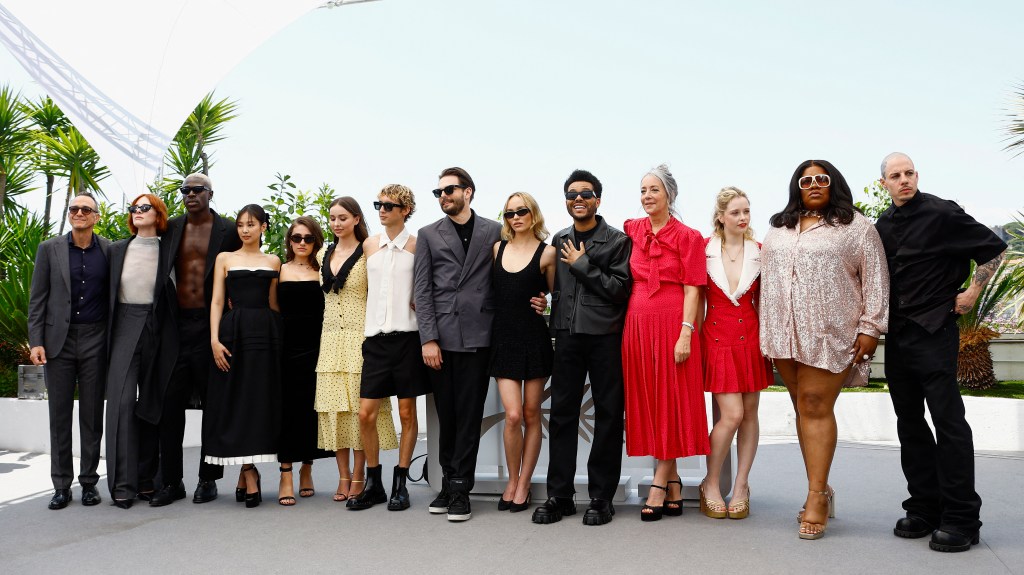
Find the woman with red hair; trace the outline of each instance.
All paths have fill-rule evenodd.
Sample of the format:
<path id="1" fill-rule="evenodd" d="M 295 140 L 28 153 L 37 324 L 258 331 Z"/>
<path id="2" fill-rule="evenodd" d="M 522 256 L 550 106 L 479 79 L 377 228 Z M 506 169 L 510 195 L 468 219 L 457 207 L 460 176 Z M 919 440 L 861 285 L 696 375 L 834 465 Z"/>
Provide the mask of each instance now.
<path id="1" fill-rule="evenodd" d="M 123 509 L 129 509 L 137 495 L 152 493 L 152 485 L 140 486 L 138 467 L 140 421 L 136 415 L 137 401 L 150 395 L 147 390 L 166 383 L 172 371 L 158 364 L 156 349 L 159 341 L 156 328 L 166 317 L 169 309 L 164 299 L 166 292 L 167 273 L 161 266 L 159 235 L 167 229 L 167 207 L 160 198 L 152 194 L 142 194 L 134 199 L 128 208 L 128 225 L 133 237 L 112 244 L 109 254 L 109 360 L 106 389 L 106 452 L 108 488 L 115 505 Z"/>

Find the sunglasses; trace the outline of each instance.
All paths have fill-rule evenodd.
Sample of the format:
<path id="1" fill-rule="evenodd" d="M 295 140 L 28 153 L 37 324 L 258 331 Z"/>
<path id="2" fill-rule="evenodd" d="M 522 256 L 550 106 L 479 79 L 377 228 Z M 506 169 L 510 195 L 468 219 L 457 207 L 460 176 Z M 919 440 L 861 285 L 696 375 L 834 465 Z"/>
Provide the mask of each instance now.
<path id="1" fill-rule="evenodd" d="M 184 196 L 188 196 L 192 194 L 199 194 L 205 191 L 209 191 L 212 192 L 213 190 L 203 185 L 197 186 L 183 186 L 179 188 L 180 193 Z"/>
<path id="2" fill-rule="evenodd" d="M 83 206 L 71 206 L 68 208 L 68 212 L 73 215 L 81 212 L 83 215 L 88 216 L 94 213 L 99 213 L 95 209 Z"/>
<path id="3" fill-rule="evenodd" d="M 292 234 L 289 238 L 291 242 L 296 244 L 305 243 L 311 245 L 315 244 L 316 239 L 314 235 L 310 234 L 303 235 L 297 234 Z"/>
<path id="4" fill-rule="evenodd" d="M 387 212 L 391 212 L 395 208 L 402 208 L 405 206 L 402 204 L 398 204 L 390 202 L 384 202 L 376 201 L 372 203 L 374 207 L 378 211 L 383 208 Z"/>
<path id="5" fill-rule="evenodd" d="M 149 204 L 143 204 L 139 205 L 133 205 L 128 207 L 128 211 L 132 214 L 141 213 L 146 213 L 153 209 L 153 206 Z"/>
<path id="6" fill-rule="evenodd" d="M 448 195 L 452 195 L 456 189 L 464 189 L 467 187 L 461 185 L 453 184 L 445 187 L 432 190 L 432 192 L 435 198 L 440 198 L 442 194 Z"/>
<path id="7" fill-rule="evenodd" d="M 523 207 L 516 210 L 505 211 L 503 215 L 504 219 L 508 220 L 512 220 L 515 216 L 524 217 L 530 213 L 530 208 Z"/>
<path id="8" fill-rule="evenodd" d="M 818 174 L 811 176 L 807 176 L 801 177 L 798 181 L 799 188 L 804 190 L 809 189 L 814 185 L 821 188 L 830 186 L 830 177 L 826 174 Z"/>
<path id="9" fill-rule="evenodd" d="M 589 190 L 584 191 L 577 192 L 569 191 L 564 193 L 565 199 L 568 201 L 572 201 L 580 197 L 587 201 L 596 197 L 596 192 Z"/>

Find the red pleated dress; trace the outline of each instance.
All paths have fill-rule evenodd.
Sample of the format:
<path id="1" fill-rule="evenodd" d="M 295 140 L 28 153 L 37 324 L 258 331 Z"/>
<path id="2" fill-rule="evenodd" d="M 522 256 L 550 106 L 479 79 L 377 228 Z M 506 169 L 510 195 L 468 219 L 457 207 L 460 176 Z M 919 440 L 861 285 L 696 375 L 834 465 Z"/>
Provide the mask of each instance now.
<path id="1" fill-rule="evenodd" d="M 699 233 L 673 218 L 656 234 L 652 233 L 649 218 L 626 220 L 624 227 L 633 244 L 630 262 L 633 284 L 624 325 L 622 355 L 624 373 L 626 448 L 629 456 L 652 456 L 658 459 L 671 459 L 709 453 L 708 426 L 704 400 L 700 336 L 695 333 L 691 340 L 691 355 L 685 362 L 675 364 L 674 347 L 680 335 L 683 318 L 684 285 L 703 286 L 707 278 L 703 239 Z"/>
<path id="2" fill-rule="evenodd" d="M 704 390 L 713 393 L 744 393 L 761 391 L 773 383 L 774 377 L 770 361 L 762 355 L 760 350 L 758 314 L 755 303 L 759 297 L 760 251 L 756 241 L 746 240 L 742 270 L 735 293 L 728 294 L 729 284 L 721 257 L 721 240 L 716 237 L 707 240 L 706 257 L 708 276 L 706 295 L 706 315 L 701 329 L 704 375 Z"/>

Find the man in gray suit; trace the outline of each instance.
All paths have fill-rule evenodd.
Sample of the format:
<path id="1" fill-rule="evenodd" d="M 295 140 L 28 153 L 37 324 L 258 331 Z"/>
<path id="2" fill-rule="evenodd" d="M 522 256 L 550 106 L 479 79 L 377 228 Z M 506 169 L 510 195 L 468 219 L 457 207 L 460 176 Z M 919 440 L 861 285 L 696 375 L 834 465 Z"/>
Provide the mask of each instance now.
<path id="1" fill-rule="evenodd" d="M 489 380 L 487 373 L 490 348 L 491 327 L 494 311 L 491 286 L 492 247 L 500 238 L 500 223 L 478 217 L 470 207 L 476 188 L 472 179 L 463 168 L 453 167 L 444 170 L 433 193 L 447 217 L 420 229 L 415 253 L 414 272 L 416 313 L 424 363 L 429 367 L 440 431 L 438 459 L 444 474 L 441 493 L 429 506 L 430 513 L 447 513 L 448 521 L 464 521 L 472 518 L 468 495 L 473 487 L 483 411 Z"/>
<path id="2" fill-rule="evenodd" d="M 99 477 L 97 473 L 103 424 L 106 353 L 107 296 L 109 274 L 108 255 L 110 241 L 92 232 L 99 218 L 98 202 L 88 193 L 78 195 L 70 202 L 68 215 L 71 231 L 66 235 L 49 239 L 38 247 L 30 292 L 28 320 L 30 356 L 34 365 L 46 365 L 51 452 L 51 476 L 55 492 L 49 504 L 50 509 L 64 509 L 72 499 L 70 488 L 73 480 L 72 421 L 76 383 L 79 391 L 79 419 L 81 442 L 81 465 L 79 481 L 82 487 L 82 505 L 96 505 L 102 501 L 96 488 Z"/>

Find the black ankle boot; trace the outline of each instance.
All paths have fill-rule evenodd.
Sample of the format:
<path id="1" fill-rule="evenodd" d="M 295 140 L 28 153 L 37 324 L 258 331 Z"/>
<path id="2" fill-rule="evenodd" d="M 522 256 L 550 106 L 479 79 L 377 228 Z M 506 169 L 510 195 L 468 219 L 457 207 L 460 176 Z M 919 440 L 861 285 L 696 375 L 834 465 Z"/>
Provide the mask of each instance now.
<path id="1" fill-rule="evenodd" d="M 394 466 L 393 483 L 391 494 L 387 507 L 389 511 L 401 511 L 409 508 L 411 504 L 406 485 L 409 469 L 406 467 Z"/>
<path id="2" fill-rule="evenodd" d="M 388 496 L 383 486 L 381 478 L 382 466 L 378 465 L 375 467 L 367 467 L 366 482 L 364 489 L 360 494 L 348 500 L 347 504 L 347 508 L 353 510 L 362 510 L 371 508 L 375 504 L 388 502 Z"/>

